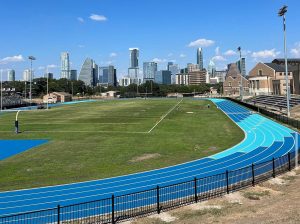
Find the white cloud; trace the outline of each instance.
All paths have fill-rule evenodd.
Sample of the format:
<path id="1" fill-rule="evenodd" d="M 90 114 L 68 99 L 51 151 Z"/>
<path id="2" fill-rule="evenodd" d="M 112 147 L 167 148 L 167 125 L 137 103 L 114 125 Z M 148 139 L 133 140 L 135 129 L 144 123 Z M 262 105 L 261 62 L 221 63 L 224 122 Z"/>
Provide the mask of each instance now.
<path id="1" fill-rule="evenodd" d="M 198 39 L 194 41 L 190 42 L 188 46 L 191 47 L 208 47 L 214 44 L 215 42 L 216 41 L 206 39 L 202 38 L 204 39 Z"/>
<path id="2" fill-rule="evenodd" d="M 158 63 L 159 64 L 160 63 L 164 63 L 168 61 L 165 59 L 155 58 L 153 59 L 152 60 L 152 61 Z"/>
<path id="3" fill-rule="evenodd" d="M 51 64 L 46 66 L 49 68 L 57 68 L 58 66 L 54 64 Z"/>
<path id="4" fill-rule="evenodd" d="M 295 44 L 295 48 L 292 48 L 290 52 L 294 57 L 300 57 L 300 42 L 299 42 Z"/>
<path id="5" fill-rule="evenodd" d="M 78 17 L 77 19 L 80 23 L 84 23 L 84 19 L 82 17 Z"/>
<path id="6" fill-rule="evenodd" d="M 184 54 L 180 54 L 179 57 L 181 58 L 185 58 L 187 56 Z"/>
<path id="7" fill-rule="evenodd" d="M 85 46 L 86 45 L 79 44 L 78 47 L 80 48 L 84 48 Z"/>
<path id="8" fill-rule="evenodd" d="M 276 51 L 275 47 L 274 49 L 269 50 L 265 50 L 254 52 L 253 52 L 251 56 L 254 58 L 263 58 L 261 59 L 268 58 L 274 58 L 281 53 L 279 52 L 281 51 Z"/>
<path id="9" fill-rule="evenodd" d="M 117 53 L 113 52 L 111 54 L 110 52 L 110 57 L 116 57 L 117 55 Z"/>
<path id="10" fill-rule="evenodd" d="M 91 16 L 89 18 L 92 20 L 100 22 L 107 21 L 107 17 L 106 17 L 103 15 L 91 14 Z"/>
<path id="11" fill-rule="evenodd" d="M 230 49 L 231 50 L 227 50 L 224 54 L 226 56 L 233 56 L 238 54 L 234 51 Z"/>
<path id="12" fill-rule="evenodd" d="M 44 66 L 40 66 L 39 65 L 38 70 L 44 70 L 46 68 Z"/>
<path id="13" fill-rule="evenodd" d="M 172 57 L 173 55 L 173 53 L 169 53 L 168 56 L 168 57 Z"/>
<path id="14" fill-rule="evenodd" d="M 212 58 L 212 59 L 214 62 L 219 61 L 226 61 L 226 60 L 223 56 L 219 55 L 217 55 Z"/>
<path id="15" fill-rule="evenodd" d="M 11 56 L 0 59 L 0 64 L 6 64 L 16 62 L 21 62 L 25 61 L 25 60 L 22 55 L 17 55 L 15 56 Z"/>
<path id="16" fill-rule="evenodd" d="M 216 47 L 215 52 L 216 55 L 220 55 L 220 47 L 218 47 L 220 46 Z"/>

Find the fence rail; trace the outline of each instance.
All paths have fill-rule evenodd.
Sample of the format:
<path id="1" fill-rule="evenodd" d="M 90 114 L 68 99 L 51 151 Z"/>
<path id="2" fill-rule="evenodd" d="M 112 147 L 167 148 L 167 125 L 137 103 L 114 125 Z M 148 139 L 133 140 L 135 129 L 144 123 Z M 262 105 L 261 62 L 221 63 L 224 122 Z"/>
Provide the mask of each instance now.
<path id="1" fill-rule="evenodd" d="M 225 172 L 215 175 L 202 178 L 194 178 L 188 181 L 166 186 L 158 186 L 147 190 L 124 195 L 113 195 L 109 198 L 71 205 L 65 206 L 58 206 L 55 208 L 8 216 L 0 217 L 0 224 L 39 224 L 44 223 L 73 224 L 77 223 L 84 224 L 115 223 L 126 220 L 151 214 L 158 213 L 188 204 L 195 203 L 224 195 L 247 187 L 254 186 L 259 183 L 268 179 L 273 178 L 280 174 L 291 170 L 296 165 L 295 151 L 286 154 L 281 157 L 255 164 L 235 170 L 226 170 Z"/>

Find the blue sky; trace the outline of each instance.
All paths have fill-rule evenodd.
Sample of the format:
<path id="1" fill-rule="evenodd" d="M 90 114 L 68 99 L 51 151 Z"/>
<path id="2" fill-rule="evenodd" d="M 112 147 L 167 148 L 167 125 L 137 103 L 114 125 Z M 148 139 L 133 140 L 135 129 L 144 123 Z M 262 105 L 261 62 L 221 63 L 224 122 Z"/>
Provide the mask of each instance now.
<path id="1" fill-rule="evenodd" d="M 126 75 L 129 62 L 129 55 L 128 48 L 137 46 L 140 50 L 140 67 L 142 71 L 142 61 L 158 61 L 160 69 L 164 69 L 167 61 L 174 61 L 183 67 L 190 62 L 195 64 L 196 56 L 196 47 L 201 46 L 204 51 L 204 61 L 205 67 L 212 58 L 220 70 L 229 63 L 238 60 L 238 56 L 235 51 L 238 46 L 242 47 L 247 62 L 247 72 L 259 61 L 270 61 L 276 57 L 283 57 L 282 19 L 277 16 L 278 9 L 284 4 L 288 5 L 287 22 L 287 44 L 289 57 L 300 57 L 300 19 L 299 12 L 300 0 L 253 0 L 249 1 L 231 0 L 113 0 L 1 0 L 0 24 L 2 32 L 0 42 L 0 69 L 15 69 L 17 79 L 21 78 L 22 71 L 29 67 L 28 55 L 34 55 L 38 59 L 34 63 L 35 74 L 38 76 L 44 73 L 46 65 L 50 65 L 50 70 L 59 78 L 60 52 L 65 51 L 70 52 L 71 68 L 79 70 L 86 57 L 91 57 L 101 66 L 112 64 L 116 66 L 119 77 Z M 4 77 L 6 80 L 6 71 Z"/>

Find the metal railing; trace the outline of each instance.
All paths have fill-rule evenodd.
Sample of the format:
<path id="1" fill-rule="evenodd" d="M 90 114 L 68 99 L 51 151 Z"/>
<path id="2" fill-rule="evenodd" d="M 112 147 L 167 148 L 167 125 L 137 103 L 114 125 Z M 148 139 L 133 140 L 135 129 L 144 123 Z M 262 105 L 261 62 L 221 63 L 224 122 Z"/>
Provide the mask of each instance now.
<path id="1" fill-rule="evenodd" d="M 151 214 L 158 213 L 189 204 L 195 203 L 224 195 L 247 187 L 254 186 L 259 183 L 268 179 L 274 178 L 278 175 L 291 170 L 295 165 L 295 150 L 278 158 L 274 158 L 270 160 L 248 166 L 235 170 L 226 170 L 225 172 L 215 175 L 202 178 L 195 177 L 191 180 L 166 186 L 157 186 L 153 188 L 138 192 L 122 195 L 113 195 L 109 198 L 97 200 L 76 204 L 64 206 L 59 205 L 55 208 L 8 216 L 0 217 L 0 224 L 25 224 L 46 223 L 69 224 L 115 223 Z"/>

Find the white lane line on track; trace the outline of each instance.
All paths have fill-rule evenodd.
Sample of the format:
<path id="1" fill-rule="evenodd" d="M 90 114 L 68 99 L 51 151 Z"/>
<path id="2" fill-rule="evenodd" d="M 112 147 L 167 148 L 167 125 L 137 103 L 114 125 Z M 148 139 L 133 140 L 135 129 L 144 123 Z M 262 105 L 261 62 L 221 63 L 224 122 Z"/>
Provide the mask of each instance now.
<path id="1" fill-rule="evenodd" d="M 91 191 L 82 191 L 81 193 L 85 192 L 89 192 L 94 190 L 89 190 Z M 189 172 L 185 172 L 188 173 L 193 171 L 187 171 Z M 136 179 L 138 178 L 134 178 L 132 179 Z M 73 193 L 71 194 L 75 194 L 77 193 Z M 151 175 L 154 176 L 156 175 Z M 55 195 L 58 196 L 60 195 Z M 54 196 L 49 196 L 52 197 Z M 188 166 L 187 168 L 189 168 Z M 158 177 L 157 179 L 159 179 Z M 129 185 L 128 183 L 127 185 Z M 47 198 L 46 196 L 45 198 Z M 217 170 L 218 170 L 218 169 L 217 168 Z M 172 172 L 172 171 L 171 170 L 171 172 Z M 120 181 L 119 180 L 119 182 L 120 182 Z M 147 182 L 148 182 L 148 181 L 147 180 Z M 101 184 L 100 183 L 100 185 L 101 185 Z M 123 184 L 123 186 L 124 186 L 124 185 Z M 111 188 L 111 187 L 110 186 L 110 188 Z M 76 189 L 76 188 L 75 187 L 75 189 Z M 80 193 L 80 192 L 79 191 L 79 193 Z M 62 194 L 62 196 L 63 196 L 63 195 Z"/>
<path id="2" fill-rule="evenodd" d="M 151 132 L 162 120 L 164 120 L 164 118 L 174 110 L 183 100 L 183 98 L 172 108 L 158 121 L 148 132 L 148 133 L 152 133 Z"/>
<path id="3" fill-rule="evenodd" d="M 183 167 L 185 168 L 177 169 L 178 170 L 189 168 L 189 167 Z M 159 174 L 149 175 L 150 176 L 156 176 L 160 174 L 158 173 Z M 190 167 L 197 166 L 197 163 L 196 165 L 190 166 Z M 175 170 L 172 170 L 168 172 L 172 172 Z M 79 189 L 77 188 L 70 188 L 73 189 Z M 138 179 L 136 178 L 130 178 L 133 179 Z M 59 185 L 57 186 L 61 186 L 63 185 Z M 247 123 L 249 123 L 248 121 Z M 95 181 L 97 181 L 96 179 Z M 113 181 L 112 183 L 114 183 Z M 75 182 L 74 184 L 76 184 Z"/>
<path id="4" fill-rule="evenodd" d="M 80 197 L 83 198 L 94 197 L 90 195 L 91 196 L 85 197 Z M 70 200 L 74 200 L 72 199 L 68 199 L 68 201 Z M 97 196 L 99 195 L 95 195 L 93 196 Z M 51 201 L 50 203 L 52 203 Z M 277 151 L 277 150 L 276 149 L 276 151 Z M 186 177 L 185 176 L 185 178 L 186 178 Z M 181 177 L 181 179 L 182 179 L 182 178 Z M 133 189 L 134 189 L 134 188 L 133 187 Z M 57 196 L 58 196 L 58 195 L 57 194 Z"/>

